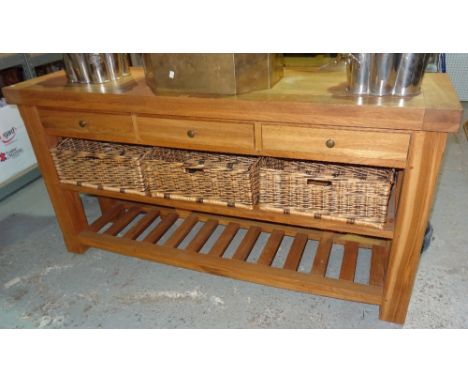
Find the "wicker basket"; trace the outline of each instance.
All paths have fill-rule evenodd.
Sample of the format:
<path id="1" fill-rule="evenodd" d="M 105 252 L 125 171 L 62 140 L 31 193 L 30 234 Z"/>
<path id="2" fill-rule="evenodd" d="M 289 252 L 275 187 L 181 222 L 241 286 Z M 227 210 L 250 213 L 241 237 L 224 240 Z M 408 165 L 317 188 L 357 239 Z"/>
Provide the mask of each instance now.
<path id="1" fill-rule="evenodd" d="M 66 183 L 120 192 L 144 194 L 146 189 L 142 167 L 142 157 L 149 152 L 150 148 L 142 146 L 125 145 L 68 138 L 62 140 L 51 152 L 61 182 Z"/>
<path id="2" fill-rule="evenodd" d="M 148 190 L 151 196 L 180 200 L 250 209 L 258 202 L 258 158 L 233 155 L 218 154 L 161 148 L 154 148 L 150 154 L 145 157 L 144 164 L 145 177 L 148 183 Z"/>
<path id="3" fill-rule="evenodd" d="M 394 177 L 394 170 L 359 166 L 338 165 L 313 162 L 304 162 L 271 158 L 263 158 L 260 164 L 260 193 L 259 208 L 263 210 L 278 212 L 311 216 L 319 218 L 345 222 L 351 224 L 359 224 L 381 228 L 385 222 L 390 193 Z"/>

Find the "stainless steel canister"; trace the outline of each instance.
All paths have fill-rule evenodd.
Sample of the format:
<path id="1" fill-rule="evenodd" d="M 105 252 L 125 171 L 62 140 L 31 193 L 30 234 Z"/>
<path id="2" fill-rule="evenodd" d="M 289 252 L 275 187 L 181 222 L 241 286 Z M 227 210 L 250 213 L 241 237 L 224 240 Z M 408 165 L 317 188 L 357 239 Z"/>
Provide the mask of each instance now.
<path id="1" fill-rule="evenodd" d="M 107 69 L 107 73 L 109 80 L 118 80 L 119 76 L 119 59 L 118 54 L 114 53 L 107 53 L 109 54 L 104 54 L 105 64 L 105 65 Z"/>
<path id="2" fill-rule="evenodd" d="M 393 95 L 398 96 L 411 96 L 419 94 L 421 84 L 428 58 L 428 54 L 420 53 L 404 53 L 402 55 L 394 86 Z"/>
<path id="3" fill-rule="evenodd" d="M 84 53 L 65 53 L 64 55 L 65 69 L 70 83 L 71 82 L 90 83 L 91 81 L 88 71 L 85 55 Z"/>
<path id="4" fill-rule="evenodd" d="M 370 94 L 380 96 L 391 95 L 393 91 L 401 57 L 401 54 L 395 53 L 377 53 L 372 55 L 370 79 Z"/>
<path id="5" fill-rule="evenodd" d="M 88 71 L 91 78 L 91 82 L 99 84 L 104 83 L 109 81 L 109 72 L 111 68 L 108 68 L 105 57 L 105 54 L 95 53 L 90 53 L 86 55 L 88 67 Z"/>
<path id="6" fill-rule="evenodd" d="M 64 56 L 65 68 L 69 82 L 76 83 L 93 84 L 100 84 L 117 80 L 130 74 L 129 70 L 128 61 L 126 54 L 114 53 L 66 53 Z"/>
<path id="7" fill-rule="evenodd" d="M 64 59 L 65 71 L 69 82 L 74 83 L 79 82 L 78 77 L 78 76 L 74 67 L 73 68 L 73 63 L 71 58 L 68 54 L 64 54 Z"/>
<path id="8" fill-rule="evenodd" d="M 348 55 L 347 64 L 348 85 L 348 89 L 350 93 L 357 95 L 369 94 L 370 66 L 372 59 L 372 53 L 352 53 Z"/>
<path id="9" fill-rule="evenodd" d="M 126 54 L 118 54 L 118 58 L 119 66 L 118 70 L 119 74 L 120 75 L 125 77 L 130 75 L 130 72 L 128 58 Z"/>

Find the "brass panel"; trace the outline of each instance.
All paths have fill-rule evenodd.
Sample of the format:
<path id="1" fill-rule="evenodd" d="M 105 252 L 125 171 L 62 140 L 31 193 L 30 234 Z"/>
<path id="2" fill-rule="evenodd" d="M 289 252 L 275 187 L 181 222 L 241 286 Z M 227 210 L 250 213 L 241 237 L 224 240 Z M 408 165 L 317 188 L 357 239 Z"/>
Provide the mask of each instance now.
<path id="1" fill-rule="evenodd" d="M 231 95 L 245 93 L 250 91 L 271 88 L 283 75 L 283 59 L 282 54 L 265 54 L 225 53 L 221 54 L 144 54 L 144 61 L 146 81 L 155 93 L 168 91 L 174 92 Z"/>

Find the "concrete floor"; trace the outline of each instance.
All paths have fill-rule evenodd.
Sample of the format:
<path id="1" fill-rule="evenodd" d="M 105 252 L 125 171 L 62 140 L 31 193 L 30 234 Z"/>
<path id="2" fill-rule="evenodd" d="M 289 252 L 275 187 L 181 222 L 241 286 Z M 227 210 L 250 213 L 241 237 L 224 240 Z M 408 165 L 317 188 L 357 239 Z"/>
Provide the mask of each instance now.
<path id="1" fill-rule="evenodd" d="M 0 203 L 0 328 L 399 328 L 400 326 L 378 320 L 377 306 L 354 303 L 267 287 L 125 257 L 92 248 L 81 257 L 66 252 L 42 179 L 39 179 Z M 450 135 L 431 220 L 434 228 L 434 236 L 430 247 L 422 256 L 405 328 L 468 328 L 468 237 L 466 230 L 468 215 L 468 142 L 461 130 L 457 135 Z M 94 199 L 87 197 L 83 200 L 90 215 L 96 215 L 98 209 Z"/>

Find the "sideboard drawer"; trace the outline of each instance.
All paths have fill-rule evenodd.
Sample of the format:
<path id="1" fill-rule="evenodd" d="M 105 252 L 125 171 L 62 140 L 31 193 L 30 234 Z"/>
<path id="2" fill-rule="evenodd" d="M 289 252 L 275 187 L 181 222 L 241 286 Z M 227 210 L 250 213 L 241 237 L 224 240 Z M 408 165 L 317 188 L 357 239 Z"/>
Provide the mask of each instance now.
<path id="1" fill-rule="evenodd" d="M 331 162 L 344 162 L 364 164 L 373 164 L 392 167 L 405 167 L 410 138 L 410 134 L 402 133 L 386 133 L 371 131 L 362 131 L 312 127 L 304 127 L 285 125 L 263 124 L 262 129 L 262 136 L 263 152 L 267 155 L 273 155 L 301 159 L 321 160 Z"/>
<path id="2" fill-rule="evenodd" d="M 135 136 L 132 118 L 130 114 L 115 114 L 95 113 L 75 111 L 61 111 L 44 109 L 40 109 L 39 112 L 42 124 L 46 130 L 48 134 L 69 137 L 120 142 L 135 143 Z"/>
<path id="3" fill-rule="evenodd" d="M 140 141 L 145 144 L 160 146 L 182 148 L 206 150 L 220 150 L 241 153 L 254 153 L 254 127 L 253 123 L 243 123 L 219 121 L 210 121 L 149 117 L 137 116 L 137 128 Z"/>

